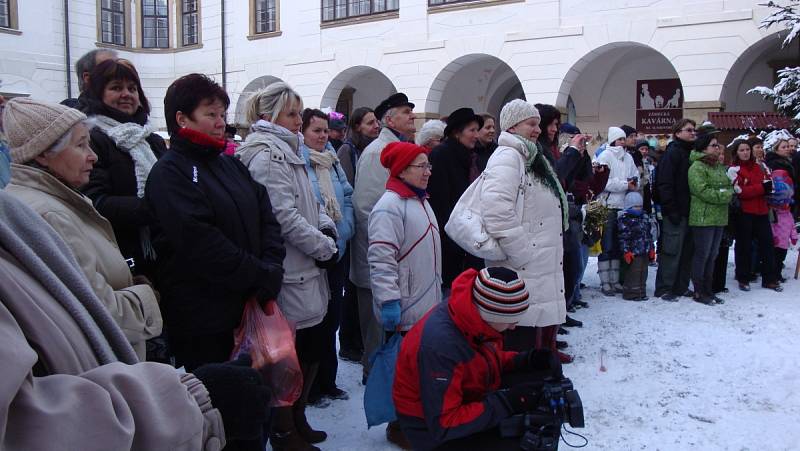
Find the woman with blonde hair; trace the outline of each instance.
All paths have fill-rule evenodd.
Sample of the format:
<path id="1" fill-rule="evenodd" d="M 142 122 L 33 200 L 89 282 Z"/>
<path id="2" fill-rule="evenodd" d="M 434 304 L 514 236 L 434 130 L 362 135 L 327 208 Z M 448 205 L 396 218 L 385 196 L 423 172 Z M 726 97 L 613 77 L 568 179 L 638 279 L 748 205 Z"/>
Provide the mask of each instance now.
<path id="1" fill-rule="evenodd" d="M 291 407 L 276 408 L 271 441 L 273 449 L 318 449 L 310 444 L 324 441 L 327 437 L 326 432 L 313 430 L 308 424 L 305 414 L 305 407 L 322 358 L 325 329 L 323 322 L 327 309 L 330 293 L 325 270 L 334 266 L 338 260 L 337 227 L 315 197 L 301 150 L 301 132 L 303 103 L 301 97 L 286 83 L 276 82 L 255 93 L 249 100 L 247 106 L 247 119 L 251 124 L 250 133 L 236 154 L 247 167 L 255 180 L 265 186 L 269 194 L 274 214 L 280 224 L 286 250 L 283 266 L 285 271 L 281 290 L 277 302 L 285 316 L 296 325 L 296 349 L 303 375 L 303 390 L 300 399 Z"/>

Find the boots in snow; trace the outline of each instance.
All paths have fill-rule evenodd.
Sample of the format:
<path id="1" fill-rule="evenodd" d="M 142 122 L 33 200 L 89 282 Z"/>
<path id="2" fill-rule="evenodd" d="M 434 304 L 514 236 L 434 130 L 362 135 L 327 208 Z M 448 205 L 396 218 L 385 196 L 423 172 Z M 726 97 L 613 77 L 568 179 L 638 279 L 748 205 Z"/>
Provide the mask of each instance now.
<path id="1" fill-rule="evenodd" d="M 272 409 L 273 420 L 272 429 L 270 436 L 270 443 L 273 450 L 278 451 L 318 451 L 320 449 L 308 443 L 299 433 L 294 426 L 293 411 L 294 407 L 289 406 L 285 407 L 277 407 Z"/>
<path id="2" fill-rule="evenodd" d="M 606 296 L 615 296 L 615 292 L 611 283 L 611 261 L 598 261 L 598 274 L 600 278 L 601 284 L 601 293 Z"/>
<path id="3" fill-rule="evenodd" d="M 301 367 L 304 379 L 303 390 L 300 398 L 295 403 L 292 408 L 293 421 L 295 428 L 302 438 L 309 443 L 313 444 L 322 442 L 327 438 L 327 434 L 323 431 L 319 431 L 312 429 L 307 420 L 305 413 L 307 402 L 313 382 L 319 370 L 319 363 L 309 364 L 310 365 L 301 364 Z"/>

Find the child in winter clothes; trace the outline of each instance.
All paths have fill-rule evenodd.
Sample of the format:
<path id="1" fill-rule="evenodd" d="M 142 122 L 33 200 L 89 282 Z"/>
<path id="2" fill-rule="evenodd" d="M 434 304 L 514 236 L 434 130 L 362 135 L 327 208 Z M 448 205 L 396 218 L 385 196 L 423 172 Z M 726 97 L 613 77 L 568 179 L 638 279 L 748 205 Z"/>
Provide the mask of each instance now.
<path id="1" fill-rule="evenodd" d="M 618 213 L 618 224 L 620 247 L 629 266 L 625 274 L 623 290 L 623 299 L 635 301 L 643 301 L 649 299 L 646 295 L 646 284 L 649 262 L 655 260 L 655 251 L 651 232 L 649 216 L 643 210 L 643 197 L 637 192 L 633 191 L 626 194 L 624 201 L 624 209 Z"/>
<path id="2" fill-rule="evenodd" d="M 783 169 L 773 170 L 772 177 L 774 190 L 772 195 L 768 197 L 768 203 L 772 209 L 775 215 L 775 219 L 772 223 L 773 243 L 775 250 L 775 257 L 776 267 L 779 272 L 783 269 L 783 265 L 789 246 L 797 244 L 798 236 L 790 209 L 793 203 L 794 189 L 793 182 L 788 172 Z"/>

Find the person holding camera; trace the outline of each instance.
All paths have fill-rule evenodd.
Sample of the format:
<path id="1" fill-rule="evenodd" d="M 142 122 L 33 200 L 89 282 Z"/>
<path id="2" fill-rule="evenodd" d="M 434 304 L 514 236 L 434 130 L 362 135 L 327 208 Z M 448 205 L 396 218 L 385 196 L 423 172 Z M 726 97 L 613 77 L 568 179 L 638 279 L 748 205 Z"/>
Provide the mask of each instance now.
<path id="1" fill-rule="evenodd" d="M 480 449 L 510 449 L 518 447 L 519 438 L 502 439 L 496 429 L 501 421 L 515 414 L 531 411 L 539 405 L 542 383 L 547 376 L 562 378 L 560 362 L 550 350 L 518 352 L 503 351 L 503 331 L 514 329 L 529 307 L 529 295 L 523 279 L 512 269 L 492 266 L 481 270 L 469 269 L 455 278 L 448 302 L 439 304 L 412 328 L 405 337 L 398 356 L 393 392 L 393 399 L 402 430 L 415 450 Z M 508 383 L 512 378 L 518 381 L 509 388 L 501 390 L 501 380 Z"/>

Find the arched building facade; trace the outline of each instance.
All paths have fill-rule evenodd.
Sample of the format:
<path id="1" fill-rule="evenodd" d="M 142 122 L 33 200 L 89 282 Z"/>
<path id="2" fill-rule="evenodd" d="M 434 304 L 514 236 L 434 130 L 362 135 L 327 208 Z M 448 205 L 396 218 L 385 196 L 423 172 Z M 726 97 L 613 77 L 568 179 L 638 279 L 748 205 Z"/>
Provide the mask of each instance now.
<path id="1" fill-rule="evenodd" d="M 773 105 L 745 91 L 756 85 L 773 85 L 776 68 L 798 63 L 799 44 L 780 50 L 781 32 L 760 29 L 759 22 L 770 11 L 755 1 L 626 0 L 620 1 L 562 0 L 545 4 L 531 0 L 487 0 L 431 2 L 396 2 L 396 8 L 344 17 L 323 14 L 297 2 L 271 0 L 280 13 L 266 24 L 252 12 L 255 0 L 200 0 L 193 45 L 180 45 L 187 36 L 172 36 L 167 49 L 140 49 L 144 41 L 130 38 L 131 45 L 109 45 L 98 29 L 100 11 L 88 2 L 71 5 L 68 59 L 66 53 L 62 5 L 39 0 L 19 4 L 14 30 L 0 34 L 0 92 L 6 95 L 30 95 L 57 102 L 67 97 L 67 77 L 76 98 L 77 79 L 70 66 L 85 52 L 98 47 L 111 47 L 136 64 L 151 103 L 159 107 L 166 88 L 173 79 L 190 72 L 206 73 L 225 83 L 232 100 L 228 121 L 245 127 L 243 110 L 249 94 L 277 79 L 289 83 L 303 96 L 306 106 L 328 107 L 347 111 L 359 106 L 373 106 L 393 92 L 405 92 L 416 105 L 415 113 L 422 119 L 441 117 L 462 106 L 497 114 L 504 103 L 514 98 L 555 105 L 582 129 L 602 135 L 609 125 L 635 124 L 642 99 L 670 103 L 678 88 L 681 114 L 701 120 L 711 111 L 773 111 Z M 649 94 L 660 86 L 652 80 L 669 80 L 669 94 Z M 163 110 L 155 107 L 151 118 L 158 127 L 164 128 Z M 179 24 L 191 17 L 175 12 L 173 32 L 180 34 Z M 135 37 L 139 31 L 132 11 L 127 33 Z M 225 1 L 225 18 L 220 25 L 221 2 Z"/>

